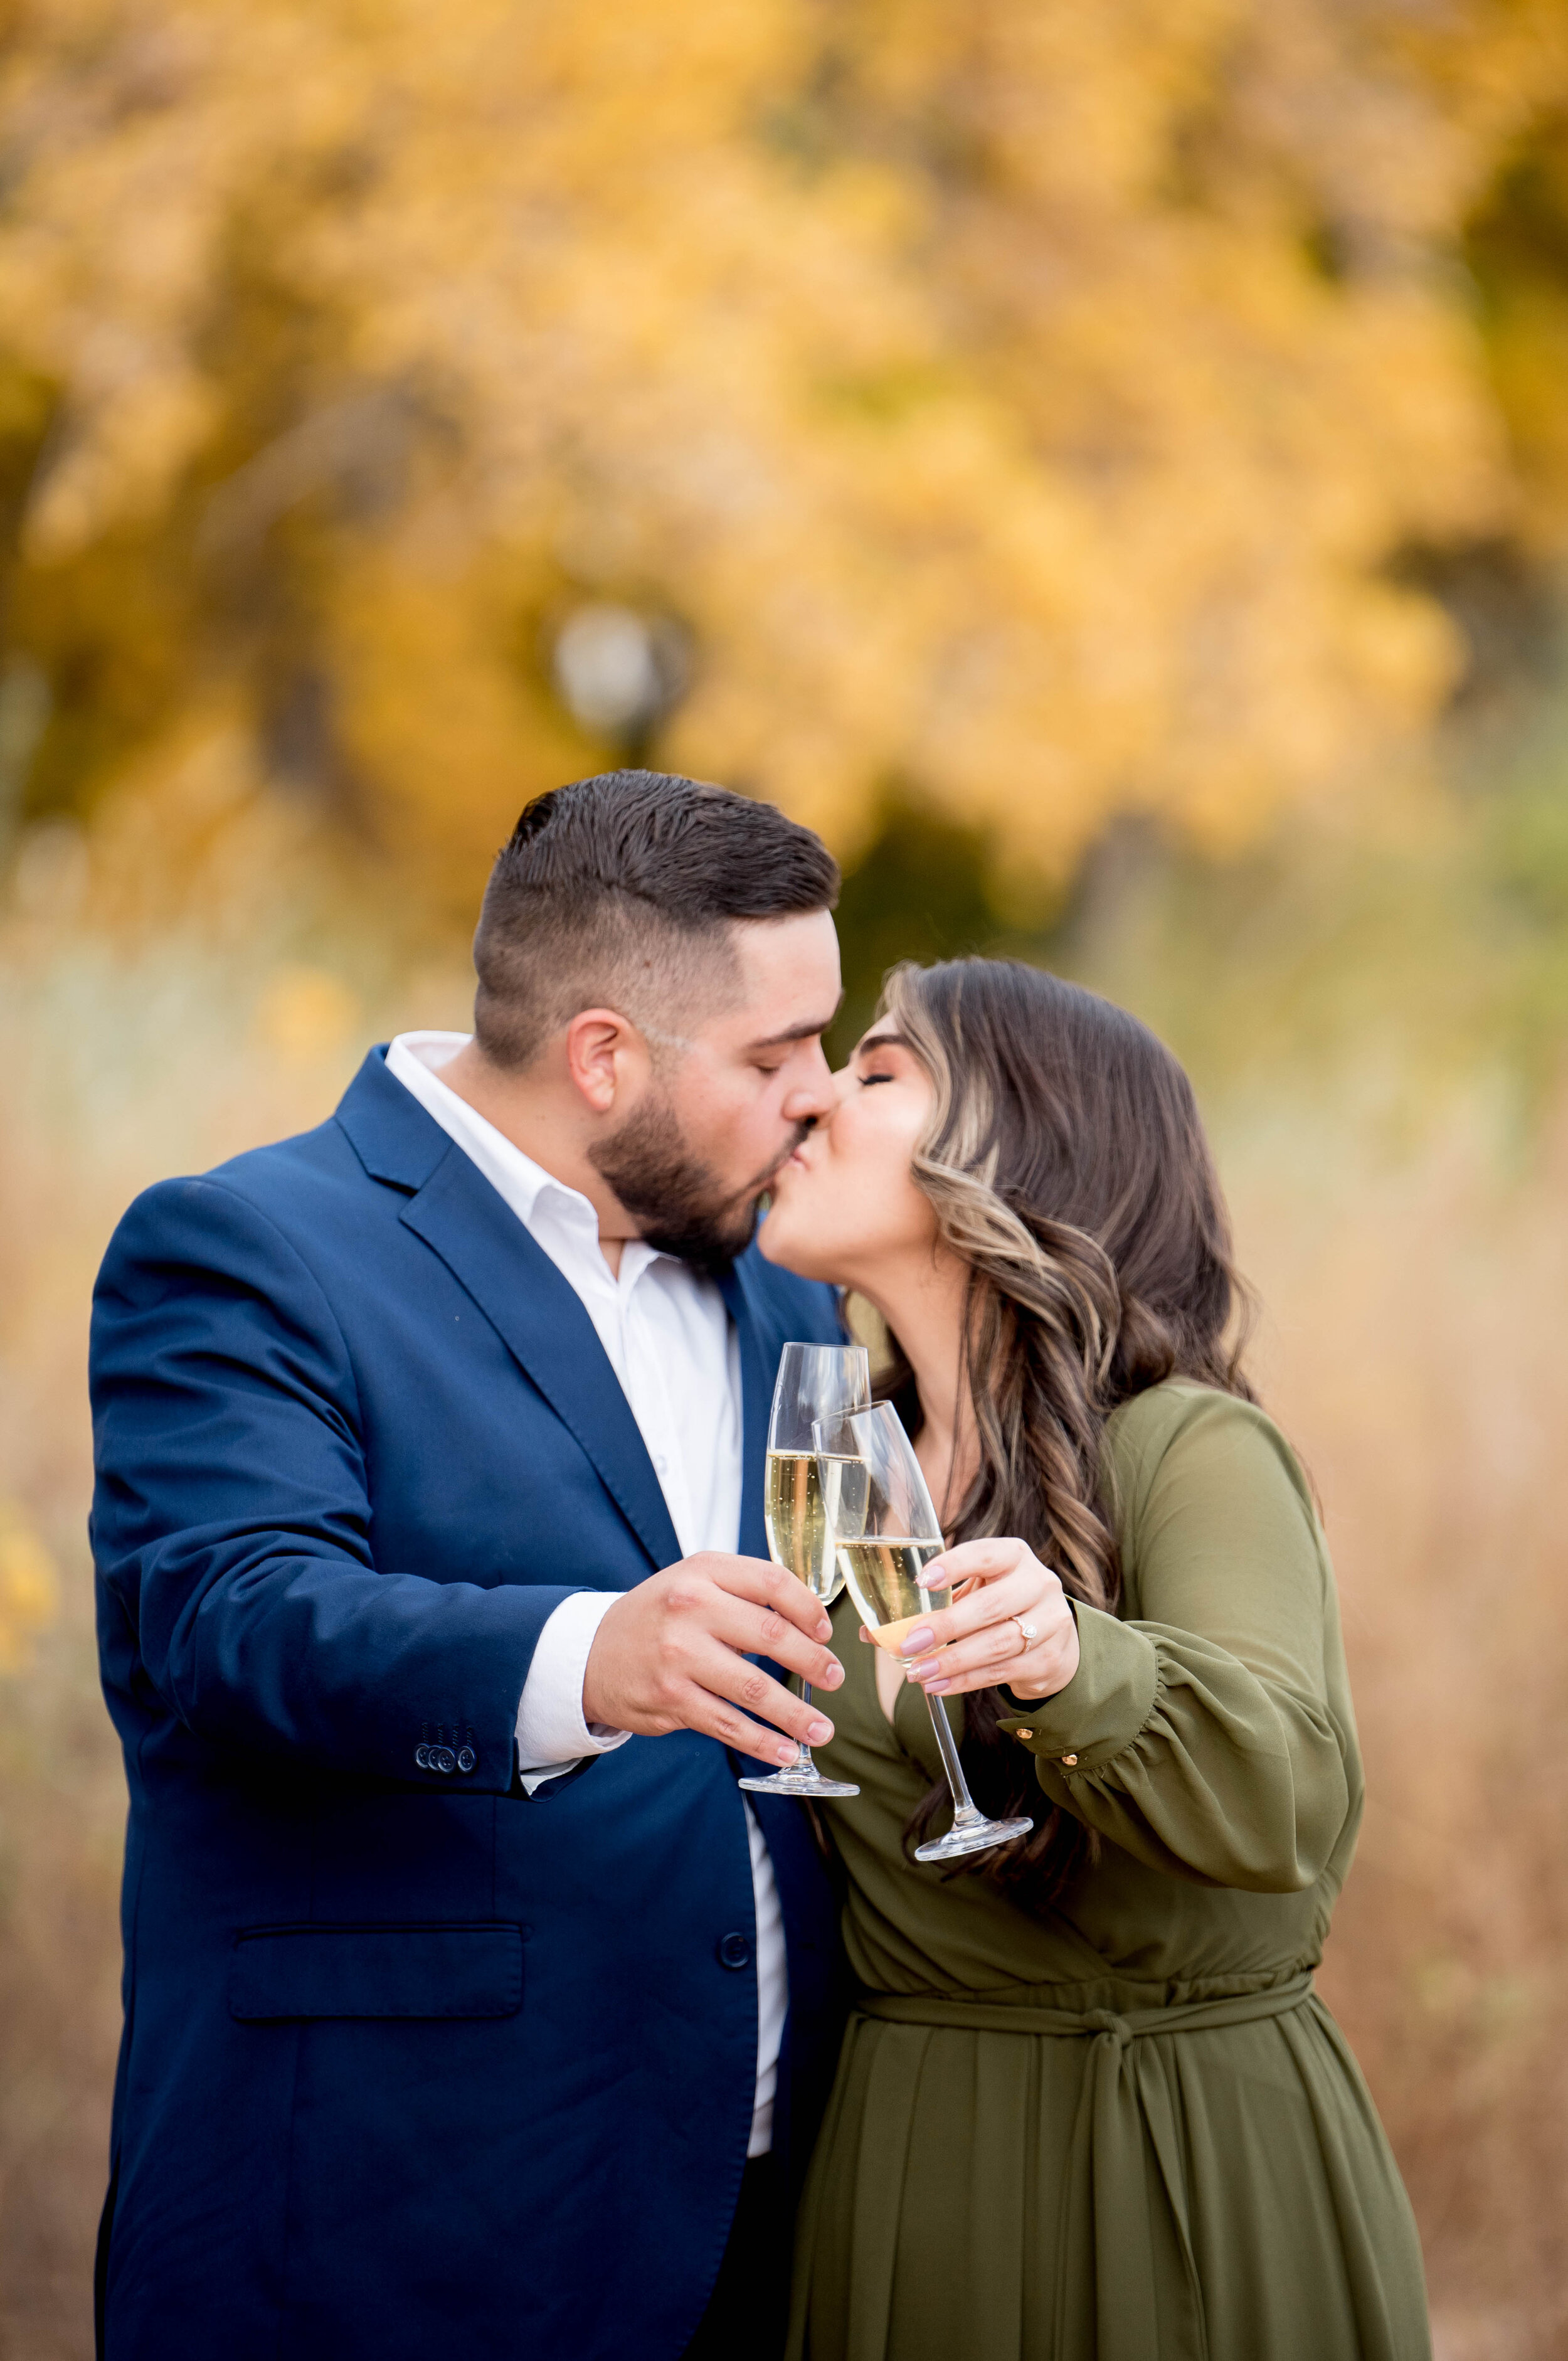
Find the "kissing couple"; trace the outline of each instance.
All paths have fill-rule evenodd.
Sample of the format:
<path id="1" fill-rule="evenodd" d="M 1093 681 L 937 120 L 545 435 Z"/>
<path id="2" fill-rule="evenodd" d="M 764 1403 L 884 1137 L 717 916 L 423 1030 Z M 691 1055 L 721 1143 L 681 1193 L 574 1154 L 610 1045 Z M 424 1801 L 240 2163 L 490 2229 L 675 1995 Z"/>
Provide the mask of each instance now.
<path id="1" fill-rule="evenodd" d="M 629 770 L 533 801 L 498 859 L 478 918 L 474 1036 L 411 1032 L 374 1051 L 321 1128 L 144 1193 L 115 1231 L 96 1290 L 92 1350 L 101 1663 L 131 1791 L 123 1908 L 126 2011 L 97 2275 L 99 2351 L 115 2361 L 1421 2361 L 1429 2350 L 1420 2250 L 1405 2192 L 1356 2065 L 1310 1982 L 1362 1814 L 1363 1784 L 1331 1569 L 1307 1479 L 1241 1373 L 1227 1219 L 1187 1077 L 1145 1027 L 1103 1000 L 1026 965 L 975 959 L 893 972 L 872 1027 L 837 1074 L 821 1046 L 840 999 L 835 864 L 819 840 L 768 806 L 680 777 Z M 939 1515 L 941 1593 L 888 1650 L 768 1557 L 763 1510 L 770 1404 L 785 1345 L 842 1348 L 850 1295 L 879 1313 L 888 1345 L 876 1376 Z M 1026 1825 L 1005 1844 L 933 1866 L 914 1856 L 948 1819 L 932 1700 L 947 1718 L 979 1809 Z M 793 1763 L 804 1741 L 839 1795 L 816 1805 L 741 1784 Z"/>

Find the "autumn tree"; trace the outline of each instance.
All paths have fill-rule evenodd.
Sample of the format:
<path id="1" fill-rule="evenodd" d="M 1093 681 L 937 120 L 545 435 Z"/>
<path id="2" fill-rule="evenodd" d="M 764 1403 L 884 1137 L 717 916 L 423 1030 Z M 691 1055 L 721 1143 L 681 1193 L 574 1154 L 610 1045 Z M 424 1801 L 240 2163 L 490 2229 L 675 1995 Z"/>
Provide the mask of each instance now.
<path id="1" fill-rule="evenodd" d="M 667 653 L 668 697 L 638 737 L 663 762 L 775 796 L 852 853 L 890 783 L 996 833 L 1011 888 L 1061 876 L 1111 813 L 1142 808 L 1223 844 L 1300 794 L 1369 794 L 1455 689 L 1467 651 L 1445 583 L 1467 551 L 1508 547 L 1549 566 L 1566 536 L 1568 467 L 1550 356 L 1564 351 L 1567 273 L 1540 175 L 1568 95 L 1568 15 L 1560 0 L 1200 0 L 1182 9 L 1070 0 L 635 0 L 601 13 L 551 1 L 36 0 L 13 11 L 0 101 L 0 501 L 9 531 L 0 783 L 33 814 L 148 793 L 217 744 L 245 791 L 291 787 L 374 841 L 436 906 L 457 907 L 521 799 L 620 752 L 616 727 L 562 701 L 552 653 L 584 607 L 630 611 Z M 1548 227 L 1519 239 L 1519 184 Z"/>

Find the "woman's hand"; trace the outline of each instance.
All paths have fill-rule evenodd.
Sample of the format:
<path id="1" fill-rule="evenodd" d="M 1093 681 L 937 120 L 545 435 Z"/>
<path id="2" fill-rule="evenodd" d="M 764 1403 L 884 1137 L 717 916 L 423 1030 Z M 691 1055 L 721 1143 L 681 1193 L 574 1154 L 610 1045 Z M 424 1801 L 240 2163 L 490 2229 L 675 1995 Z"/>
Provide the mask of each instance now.
<path id="1" fill-rule="evenodd" d="M 941 1576 L 961 1593 L 948 1607 L 923 1617 L 905 1636 L 900 1648 L 907 1675 L 931 1694 L 963 1693 L 1003 1683 L 1022 1697 L 1045 1698 L 1065 1687 L 1079 1668 L 1077 1623 L 1059 1580 L 1020 1539 L 996 1538 L 959 1544 L 933 1564 L 927 1573 Z"/>

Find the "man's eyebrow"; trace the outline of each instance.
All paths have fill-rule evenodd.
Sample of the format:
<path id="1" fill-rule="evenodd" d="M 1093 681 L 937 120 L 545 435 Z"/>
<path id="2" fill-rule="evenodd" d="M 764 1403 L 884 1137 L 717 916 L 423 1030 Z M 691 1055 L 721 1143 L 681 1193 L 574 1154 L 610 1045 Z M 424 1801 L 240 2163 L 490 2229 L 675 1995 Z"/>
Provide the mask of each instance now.
<path id="1" fill-rule="evenodd" d="M 836 1009 L 823 1019 L 808 1019 L 775 1034 L 754 1040 L 747 1045 L 748 1052 L 785 1046 L 826 1033 L 837 1014 Z"/>

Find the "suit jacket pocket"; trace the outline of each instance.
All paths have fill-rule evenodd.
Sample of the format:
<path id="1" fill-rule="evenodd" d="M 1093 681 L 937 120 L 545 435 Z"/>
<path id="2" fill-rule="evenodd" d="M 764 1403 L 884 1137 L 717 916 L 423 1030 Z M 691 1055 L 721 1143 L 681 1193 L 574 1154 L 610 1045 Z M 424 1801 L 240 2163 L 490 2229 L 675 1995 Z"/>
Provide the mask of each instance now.
<path id="1" fill-rule="evenodd" d="M 241 1930 L 235 1941 L 229 1984 L 229 2013 L 242 2022 L 300 2018 L 503 2018 L 518 2013 L 522 1996 L 522 1928 L 514 1923 L 461 1925 L 312 1925 Z"/>

